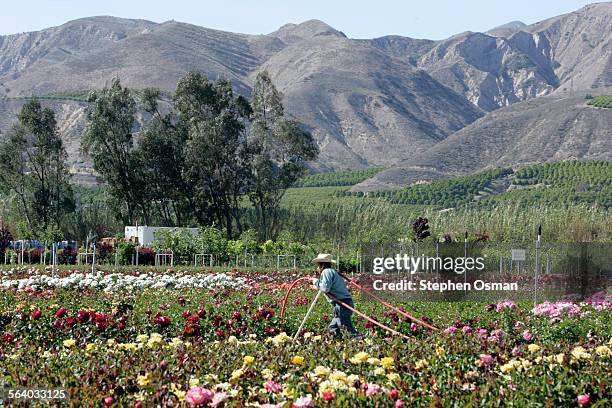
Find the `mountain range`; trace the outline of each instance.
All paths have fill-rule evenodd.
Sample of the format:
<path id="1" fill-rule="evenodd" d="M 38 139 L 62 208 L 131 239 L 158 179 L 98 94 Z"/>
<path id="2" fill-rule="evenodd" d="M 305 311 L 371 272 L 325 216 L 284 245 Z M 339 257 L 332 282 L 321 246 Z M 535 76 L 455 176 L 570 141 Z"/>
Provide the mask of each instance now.
<path id="1" fill-rule="evenodd" d="M 609 132 L 612 111 L 587 107 L 583 96 L 609 93 L 612 86 L 612 3 L 596 3 L 576 11 L 529 25 L 514 21 L 483 33 L 465 32 L 440 41 L 393 36 L 370 39 L 354 39 L 318 20 L 286 25 L 267 35 L 251 35 L 225 32 L 174 21 L 160 23 L 103 16 L 80 19 L 40 31 L 0 36 L 0 132 L 6 134 L 25 98 L 38 94 L 57 111 L 59 126 L 68 151 L 71 168 L 79 182 L 94 182 L 90 161 L 80 153 L 79 144 L 85 125 L 86 103 L 73 97 L 106 85 L 117 75 L 126 86 L 138 89 L 153 86 L 171 93 L 180 77 L 190 70 L 198 70 L 213 79 L 224 77 L 230 79 L 238 92 L 247 96 L 258 71 L 267 70 L 284 97 L 286 111 L 312 132 L 322 151 L 312 168 L 319 171 L 383 166 L 389 168 L 363 184 L 363 188 L 392 188 L 417 180 L 460 174 L 491 166 L 572 158 L 601 158 L 612 161 Z"/>

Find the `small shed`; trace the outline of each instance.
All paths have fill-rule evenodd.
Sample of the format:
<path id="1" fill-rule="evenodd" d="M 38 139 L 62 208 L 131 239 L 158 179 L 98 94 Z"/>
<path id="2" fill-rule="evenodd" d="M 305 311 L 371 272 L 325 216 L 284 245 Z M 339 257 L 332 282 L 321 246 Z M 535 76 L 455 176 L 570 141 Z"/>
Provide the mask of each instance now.
<path id="1" fill-rule="evenodd" d="M 135 242 L 137 238 L 138 245 L 145 246 L 150 246 L 155 238 L 155 233 L 159 231 L 173 231 L 178 230 L 187 231 L 196 236 L 200 233 L 198 228 L 165 227 L 141 226 L 125 226 L 125 237 L 126 241 L 130 241 Z"/>

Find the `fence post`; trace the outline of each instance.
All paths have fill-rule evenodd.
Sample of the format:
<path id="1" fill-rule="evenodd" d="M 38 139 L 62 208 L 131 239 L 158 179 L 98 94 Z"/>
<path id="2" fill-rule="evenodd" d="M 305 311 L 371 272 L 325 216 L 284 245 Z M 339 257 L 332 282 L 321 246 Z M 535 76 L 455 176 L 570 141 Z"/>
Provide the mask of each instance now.
<path id="1" fill-rule="evenodd" d="M 91 270 L 92 274 L 95 273 L 95 269 L 96 253 L 96 243 L 94 240 L 93 247 L 92 262 L 92 266 Z"/>
<path id="2" fill-rule="evenodd" d="M 537 290 L 538 276 L 540 259 L 541 237 L 541 225 L 539 225 L 538 228 L 538 233 L 536 242 L 535 247 L 535 265 L 534 288 L 534 307 L 536 306 L 537 302 Z"/>
<path id="3" fill-rule="evenodd" d="M 464 240 L 464 265 L 467 258 L 467 247 L 468 237 L 468 233 L 469 232 L 465 231 Z M 464 283 L 467 283 L 467 270 L 465 270 L 464 273 Z"/>

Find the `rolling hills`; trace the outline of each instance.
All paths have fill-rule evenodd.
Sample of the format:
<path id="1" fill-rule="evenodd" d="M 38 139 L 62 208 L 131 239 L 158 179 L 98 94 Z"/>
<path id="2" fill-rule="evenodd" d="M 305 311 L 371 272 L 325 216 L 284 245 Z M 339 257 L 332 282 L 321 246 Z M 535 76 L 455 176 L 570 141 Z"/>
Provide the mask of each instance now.
<path id="1" fill-rule="evenodd" d="M 287 112 L 312 132 L 322 150 L 319 160 L 311 166 L 318 171 L 400 165 L 377 175 L 379 184 L 386 184 L 389 172 L 416 172 L 415 177 L 459 174 L 478 169 L 462 143 L 485 143 L 487 154 L 474 156 L 486 165 L 512 165 L 534 160 L 565 158 L 606 158 L 610 147 L 599 138 L 610 117 L 606 114 L 594 115 L 562 100 L 568 92 L 588 91 L 597 96 L 612 85 L 612 57 L 610 51 L 612 3 L 599 3 L 530 25 L 513 22 L 484 33 L 462 33 L 438 42 L 391 35 L 374 39 L 354 39 L 318 20 L 286 25 L 267 35 L 250 35 L 220 31 L 174 21 L 160 23 L 103 16 L 83 18 L 41 31 L 0 36 L 0 132 L 6 134 L 24 97 L 80 94 L 107 84 L 117 75 L 125 84 L 136 89 L 153 86 L 171 93 L 178 79 L 189 70 L 199 70 L 211 78 L 228 77 L 237 91 L 247 96 L 256 73 L 263 69 L 269 70 L 273 80 L 283 93 Z M 65 140 L 72 170 L 92 179 L 88 159 L 79 155 L 79 140 L 83 127 L 83 101 L 52 97 L 44 102 L 58 109 L 60 130 Z M 552 133 L 565 132 L 563 137 L 552 137 L 549 129 L 540 135 L 530 132 L 529 119 L 517 127 L 503 116 L 531 117 L 538 108 L 529 104 L 547 95 L 540 110 L 552 118 L 561 118 L 565 124 Z M 535 145 L 547 147 L 544 155 L 517 154 L 523 145 L 514 146 L 510 154 L 500 154 L 514 141 L 534 140 Z M 469 139 L 468 133 L 483 133 L 487 123 L 494 124 L 501 138 Z M 432 166 L 423 157 L 439 157 L 442 163 L 455 162 L 448 167 Z M 588 120 L 590 125 L 572 126 L 572 115 Z M 585 139 L 586 130 L 594 134 Z"/>

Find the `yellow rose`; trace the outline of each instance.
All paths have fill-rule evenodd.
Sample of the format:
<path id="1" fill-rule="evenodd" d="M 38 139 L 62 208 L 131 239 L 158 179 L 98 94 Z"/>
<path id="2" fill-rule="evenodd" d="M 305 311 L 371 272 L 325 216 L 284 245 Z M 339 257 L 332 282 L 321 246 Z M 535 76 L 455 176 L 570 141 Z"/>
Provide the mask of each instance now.
<path id="1" fill-rule="evenodd" d="M 445 349 L 443 347 L 439 346 L 437 348 L 436 346 L 435 352 L 437 356 L 441 356 L 445 355 Z"/>
<path id="2" fill-rule="evenodd" d="M 597 347 L 595 350 L 598 355 L 603 357 L 604 356 L 608 356 L 612 355 L 612 353 L 610 349 L 607 346 L 604 345 Z"/>
<path id="3" fill-rule="evenodd" d="M 380 365 L 386 368 L 392 368 L 394 365 L 394 359 L 391 357 L 385 357 L 380 360 Z"/>
<path id="4" fill-rule="evenodd" d="M 359 352 L 348 360 L 354 364 L 359 364 L 363 363 L 367 361 L 369 357 L 369 354 L 365 352 Z"/>
<path id="5" fill-rule="evenodd" d="M 137 383 L 140 387 L 144 387 L 148 385 L 150 382 L 149 374 L 145 374 L 147 375 L 141 375 L 137 377 Z"/>
<path id="6" fill-rule="evenodd" d="M 252 356 L 248 355 L 243 358 L 243 362 L 245 365 L 249 365 L 253 363 L 255 360 L 256 359 Z"/>
<path id="7" fill-rule="evenodd" d="M 427 366 L 428 364 L 427 360 L 421 359 L 415 363 L 415 367 L 418 371 L 419 370 Z"/>
<path id="8" fill-rule="evenodd" d="M 191 377 L 189 381 L 189 387 L 192 388 L 198 386 L 200 384 L 200 380 L 199 379 L 195 377 Z"/>
<path id="9" fill-rule="evenodd" d="M 314 375 L 321 378 L 326 377 L 330 374 L 331 370 L 329 368 L 322 366 L 316 366 L 314 370 Z"/>
<path id="10" fill-rule="evenodd" d="M 304 357 L 297 355 L 299 356 L 294 356 L 291 361 L 294 365 L 298 365 L 299 366 L 303 365 L 304 361 Z"/>
<path id="11" fill-rule="evenodd" d="M 230 380 L 236 380 L 240 378 L 244 373 L 245 372 L 241 369 L 237 369 L 232 372 Z"/>
<path id="12" fill-rule="evenodd" d="M 369 363 L 367 364 L 374 365 L 378 365 L 380 363 L 380 359 L 376 358 L 368 358 L 367 362 Z"/>
<path id="13" fill-rule="evenodd" d="M 96 344 L 92 343 L 88 343 L 86 346 L 85 351 L 87 352 L 91 352 L 95 351 L 97 347 Z"/>
<path id="14" fill-rule="evenodd" d="M 387 374 L 387 379 L 392 382 L 399 382 L 400 378 L 400 375 L 396 373 L 391 373 Z"/>
<path id="15" fill-rule="evenodd" d="M 563 364 L 564 359 L 565 355 L 562 353 L 555 355 L 556 362 L 559 364 Z"/>
<path id="16" fill-rule="evenodd" d="M 540 346 L 539 346 L 535 344 L 529 344 L 528 346 L 528 350 L 533 353 L 538 352 L 540 350 Z"/>
<path id="17" fill-rule="evenodd" d="M 63 345 L 68 348 L 71 348 L 75 346 L 76 342 L 77 341 L 73 339 L 63 340 Z"/>
<path id="18" fill-rule="evenodd" d="M 273 377 L 274 373 L 274 371 L 270 369 L 266 368 L 261 371 L 262 377 L 265 379 L 270 379 Z"/>

